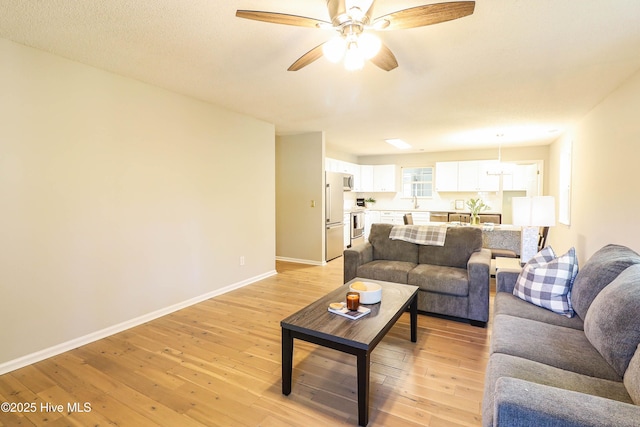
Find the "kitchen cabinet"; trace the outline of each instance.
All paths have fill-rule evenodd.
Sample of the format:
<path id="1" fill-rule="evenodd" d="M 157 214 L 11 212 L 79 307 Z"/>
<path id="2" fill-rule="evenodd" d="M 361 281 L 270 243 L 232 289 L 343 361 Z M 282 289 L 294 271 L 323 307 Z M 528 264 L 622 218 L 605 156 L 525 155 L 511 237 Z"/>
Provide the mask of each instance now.
<path id="1" fill-rule="evenodd" d="M 380 211 L 380 222 L 383 223 L 397 225 L 403 225 L 404 223 L 403 216 L 403 212 L 389 211 Z"/>
<path id="2" fill-rule="evenodd" d="M 496 172 L 500 164 L 496 161 L 480 161 L 478 165 L 478 191 L 488 191 L 495 192 L 499 191 L 500 187 L 500 176 Z"/>
<path id="3" fill-rule="evenodd" d="M 396 182 L 395 165 L 373 165 L 373 186 L 374 192 L 396 192 Z"/>
<path id="4" fill-rule="evenodd" d="M 357 192 L 396 192 L 396 169 L 395 165 L 360 165 L 330 158 L 325 158 L 325 171 L 347 173 L 354 176 L 354 186 L 353 190 Z"/>
<path id="5" fill-rule="evenodd" d="M 458 174 L 457 191 L 478 191 L 479 183 L 479 167 L 478 162 L 458 162 Z"/>
<path id="6" fill-rule="evenodd" d="M 377 216 L 372 218 L 371 224 L 377 222 L 390 224 L 397 225 L 404 225 L 404 215 L 407 213 L 411 213 L 413 218 L 414 225 L 427 225 L 430 221 L 430 212 L 426 211 L 410 211 L 412 212 L 404 211 L 372 211 L 371 212 L 376 212 Z"/>
<path id="7" fill-rule="evenodd" d="M 355 176 L 360 174 L 360 166 L 357 164 L 330 158 L 326 157 L 325 160 L 325 171 L 347 173 Z"/>
<path id="8" fill-rule="evenodd" d="M 355 191 L 364 192 L 396 192 L 396 169 L 395 165 L 360 165 L 359 189 Z"/>
<path id="9" fill-rule="evenodd" d="M 373 192 L 373 165 L 360 165 L 359 170 L 359 176 L 355 186 L 355 191 L 360 192 Z"/>
<path id="10" fill-rule="evenodd" d="M 537 187 L 538 169 L 536 164 L 509 164 L 508 171 L 503 177 L 503 191 L 529 191 L 533 192 Z"/>
<path id="11" fill-rule="evenodd" d="M 411 212 L 413 220 L 414 225 L 425 225 L 429 223 L 430 221 L 430 213 L 428 212 Z"/>
<path id="12" fill-rule="evenodd" d="M 436 162 L 436 190 L 440 192 L 445 191 L 469 192 L 486 191 L 499 191 L 500 179 L 499 175 L 491 173 L 495 168 L 498 162 L 492 161 L 463 161 L 459 162 Z"/>
<path id="13" fill-rule="evenodd" d="M 458 191 L 458 162 L 436 162 L 436 191 L 441 192 L 453 192 Z"/>
<path id="14" fill-rule="evenodd" d="M 449 212 L 433 211 L 431 212 L 430 213 L 430 221 L 433 222 L 445 222 L 445 223 L 449 221 Z"/>

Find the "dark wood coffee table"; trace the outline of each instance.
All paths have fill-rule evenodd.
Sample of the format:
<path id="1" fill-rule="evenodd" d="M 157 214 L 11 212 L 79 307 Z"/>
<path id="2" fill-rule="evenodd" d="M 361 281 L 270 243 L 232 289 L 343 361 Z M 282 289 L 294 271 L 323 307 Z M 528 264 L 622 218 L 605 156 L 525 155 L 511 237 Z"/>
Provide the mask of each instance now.
<path id="1" fill-rule="evenodd" d="M 373 350 L 404 312 L 409 308 L 410 312 L 411 342 L 417 342 L 417 301 L 418 287 L 414 286 L 374 280 L 356 278 L 334 291 L 281 321 L 282 335 L 282 392 L 286 395 L 291 394 L 292 382 L 293 340 L 296 338 L 357 356 L 358 412 L 359 425 L 366 426 L 368 422 L 368 415 L 370 356 Z M 382 287 L 382 302 L 368 306 L 372 312 L 358 320 L 352 320 L 336 314 L 330 313 L 327 309 L 330 303 L 344 301 L 350 283 L 358 280 L 379 283 Z"/>

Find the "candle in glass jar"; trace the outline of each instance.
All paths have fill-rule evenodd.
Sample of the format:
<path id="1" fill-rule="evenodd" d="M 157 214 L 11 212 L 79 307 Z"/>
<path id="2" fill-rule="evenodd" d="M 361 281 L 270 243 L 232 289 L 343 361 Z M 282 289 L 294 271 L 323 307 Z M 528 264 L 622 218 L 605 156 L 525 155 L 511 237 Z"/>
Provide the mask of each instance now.
<path id="1" fill-rule="evenodd" d="M 359 298 L 360 296 L 358 292 L 348 292 L 346 296 L 346 301 L 347 309 L 351 311 L 357 311 L 359 306 Z"/>

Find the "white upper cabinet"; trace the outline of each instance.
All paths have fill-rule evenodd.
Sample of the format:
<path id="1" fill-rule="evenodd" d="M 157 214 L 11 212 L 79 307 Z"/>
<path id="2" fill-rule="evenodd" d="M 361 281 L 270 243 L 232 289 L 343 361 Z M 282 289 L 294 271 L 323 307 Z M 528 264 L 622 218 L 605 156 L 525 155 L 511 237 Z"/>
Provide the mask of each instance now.
<path id="1" fill-rule="evenodd" d="M 348 173 L 354 175 L 359 172 L 359 165 L 335 159 L 329 158 L 325 158 L 325 171 L 335 172 Z"/>
<path id="2" fill-rule="evenodd" d="M 395 165 L 373 165 L 373 192 L 396 192 L 396 176 L 395 172 L 396 170 Z"/>
<path id="3" fill-rule="evenodd" d="M 524 190 L 528 191 L 528 194 L 537 194 L 536 188 L 537 190 L 538 171 L 537 164 L 509 164 L 508 173 L 504 175 L 503 182 L 503 188 L 505 191 L 514 190 Z"/>
<path id="4" fill-rule="evenodd" d="M 354 187 L 353 191 L 365 191 L 361 189 L 362 185 L 361 172 L 361 166 L 357 164 L 352 163 L 334 159 L 326 157 L 325 160 L 325 171 L 345 173 L 353 175 L 354 179 Z"/>
<path id="5" fill-rule="evenodd" d="M 339 168 L 339 164 L 338 166 L 339 161 L 331 158 L 325 158 L 325 171 L 330 172 L 337 172 Z"/>
<path id="6" fill-rule="evenodd" d="M 396 169 L 395 165 L 360 165 L 360 170 L 359 183 L 356 183 L 356 187 L 355 191 L 362 192 L 396 192 Z"/>
<path id="7" fill-rule="evenodd" d="M 499 191 L 500 187 L 500 176 L 497 172 L 499 165 L 499 161 L 483 161 L 480 166 L 479 185 L 481 191 L 490 191 L 495 192 Z"/>
<path id="8" fill-rule="evenodd" d="M 355 186 L 354 191 L 359 192 L 369 192 L 373 191 L 373 165 L 359 165 L 359 174 L 358 179 L 355 180 Z"/>
<path id="9" fill-rule="evenodd" d="M 435 177 L 436 191 L 441 192 L 454 191 L 458 191 L 458 162 L 436 162 L 436 175 Z"/>
<path id="10" fill-rule="evenodd" d="M 484 191 L 499 191 L 500 180 L 499 175 L 493 173 L 496 168 L 497 161 L 462 161 L 460 162 L 440 162 L 436 163 L 436 191 L 440 192 L 447 191 L 471 192 Z"/>
<path id="11" fill-rule="evenodd" d="M 468 162 L 458 162 L 458 176 L 457 191 L 478 191 L 479 187 L 479 162 L 472 161 Z"/>

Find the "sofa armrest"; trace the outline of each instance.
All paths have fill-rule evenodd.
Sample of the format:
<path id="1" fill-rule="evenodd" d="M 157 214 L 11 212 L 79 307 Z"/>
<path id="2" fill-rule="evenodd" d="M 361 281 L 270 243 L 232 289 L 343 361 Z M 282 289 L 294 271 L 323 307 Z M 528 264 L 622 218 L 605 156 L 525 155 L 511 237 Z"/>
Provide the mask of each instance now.
<path id="1" fill-rule="evenodd" d="M 520 273 L 520 270 L 511 269 L 502 269 L 497 272 L 496 277 L 496 292 L 502 292 L 513 293 L 514 288 L 518 277 Z"/>
<path id="2" fill-rule="evenodd" d="M 481 322 L 487 322 L 489 319 L 489 305 L 490 281 L 491 251 L 483 247 L 480 251 L 472 253 L 467 264 L 468 277 L 469 283 L 469 302 L 468 315 L 469 319 Z"/>
<path id="3" fill-rule="evenodd" d="M 356 277 L 358 267 L 369 262 L 373 261 L 373 247 L 370 242 L 364 242 L 366 243 L 344 250 L 344 255 L 343 266 L 344 284 Z"/>
<path id="4" fill-rule="evenodd" d="M 540 426 L 575 427 L 628 427 L 637 426 L 640 420 L 640 407 L 635 405 L 605 398 L 549 386 L 514 378 L 502 377 L 497 380 L 494 399 L 493 426 L 501 426 L 536 427 Z"/>

